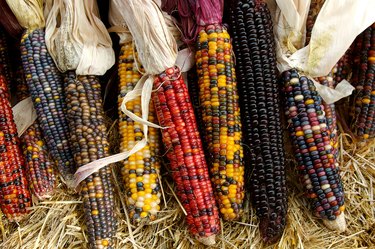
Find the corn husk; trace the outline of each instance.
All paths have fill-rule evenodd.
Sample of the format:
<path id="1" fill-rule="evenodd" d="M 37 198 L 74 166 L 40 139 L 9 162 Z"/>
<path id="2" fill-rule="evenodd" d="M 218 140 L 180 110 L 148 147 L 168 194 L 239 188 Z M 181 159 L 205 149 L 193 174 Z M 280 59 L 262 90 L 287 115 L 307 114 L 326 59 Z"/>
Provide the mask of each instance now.
<path id="1" fill-rule="evenodd" d="M 27 29 L 32 30 L 39 28 L 45 28 L 45 21 L 43 15 L 43 0 L 6 0 L 9 6 L 13 13 L 16 17 L 19 23 L 22 27 Z"/>
<path id="2" fill-rule="evenodd" d="M 83 1 L 79 0 L 55 0 L 52 5 L 48 2 L 45 14 L 47 15 L 46 24 L 46 41 L 47 47 L 59 70 L 63 72 L 70 70 L 75 70 L 77 75 L 103 75 L 115 62 L 115 57 L 110 36 L 100 18 L 96 1 L 92 0 Z"/>
<path id="3" fill-rule="evenodd" d="M 146 74 L 150 74 L 152 75 L 161 73 L 166 69 L 172 67 L 175 63 L 177 56 L 177 44 L 170 29 L 169 29 L 163 14 L 159 7 L 155 2 L 146 0 L 130 0 L 124 1 L 116 0 L 112 0 L 111 4 L 121 10 L 121 14 L 131 34 L 134 39 L 138 54 L 139 59 L 145 70 Z"/>

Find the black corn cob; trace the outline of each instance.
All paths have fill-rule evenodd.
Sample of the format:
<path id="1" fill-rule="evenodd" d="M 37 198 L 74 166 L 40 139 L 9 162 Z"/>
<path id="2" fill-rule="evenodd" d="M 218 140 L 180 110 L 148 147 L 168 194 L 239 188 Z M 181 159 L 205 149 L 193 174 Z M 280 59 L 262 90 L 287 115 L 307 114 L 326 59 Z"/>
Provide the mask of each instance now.
<path id="1" fill-rule="evenodd" d="M 107 132 L 104 120 L 104 114 L 101 97 L 101 91 L 100 84 L 96 76 L 77 76 L 71 71 L 67 73 L 65 80 L 65 91 L 67 107 L 67 118 L 70 130 L 70 139 L 75 161 L 78 167 L 80 167 L 90 162 L 109 156 L 109 144 L 107 140 Z M 114 216 L 114 200 L 112 179 L 110 166 L 107 166 L 94 173 L 81 182 L 81 190 L 80 192 L 83 197 L 84 210 L 89 242 L 89 248 L 113 248 L 113 237 L 115 233 L 116 224 Z"/>
<path id="2" fill-rule="evenodd" d="M 68 124 L 64 113 L 66 108 L 64 100 L 63 89 L 63 82 L 62 77 L 47 50 L 45 42 L 45 32 L 40 28 L 35 30 L 27 30 L 24 34 L 21 40 L 21 54 L 26 83 L 27 83 L 37 114 L 39 123 L 48 148 L 59 169 L 60 174 L 67 180 L 71 179 L 75 169 L 73 158 L 68 139 L 69 135 Z"/>
<path id="3" fill-rule="evenodd" d="M 9 84 L 11 83 L 13 76 L 12 78 L 12 73 L 11 66 L 9 58 L 9 53 L 6 36 L 3 29 L 0 26 L 0 74 L 3 75 L 8 83 Z"/>
<path id="4" fill-rule="evenodd" d="M 241 108 L 242 123 L 244 138 L 244 143 L 250 147 L 247 164 L 254 170 L 250 182 L 257 214 L 260 219 L 260 229 L 265 241 L 273 243 L 282 235 L 286 223 L 287 203 L 287 193 L 285 177 L 285 153 L 283 147 L 283 136 L 280 116 L 279 91 L 277 80 L 276 59 L 272 28 L 272 23 L 269 11 L 265 3 L 261 1 L 240 0 L 230 5 L 230 16 L 234 48 L 236 56 L 236 66 Z"/>
<path id="5" fill-rule="evenodd" d="M 339 166 L 336 160 L 325 115 L 321 97 L 318 94 L 312 81 L 305 76 L 299 74 L 298 70 L 292 69 L 282 74 L 283 89 L 285 96 L 285 112 L 288 119 L 288 126 L 295 150 L 295 156 L 298 162 L 298 167 L 300 175 L 300 179 L 304 186 L 307 196 L 311 201 L 312 208 L 314 208 L 316 216 L 326 220 L 335 220 L 344 210 L 344 195 L 343 188 L 339 173 Z"/>

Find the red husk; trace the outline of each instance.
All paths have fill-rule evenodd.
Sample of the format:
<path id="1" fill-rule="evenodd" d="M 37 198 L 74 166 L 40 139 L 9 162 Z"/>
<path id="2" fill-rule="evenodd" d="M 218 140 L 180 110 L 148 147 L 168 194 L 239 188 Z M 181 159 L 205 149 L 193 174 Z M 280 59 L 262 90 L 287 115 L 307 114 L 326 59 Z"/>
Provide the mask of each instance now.
<path id="1" fill-rule="evenodd" d="M 0 25 L 6 30 L 9 35 L 17 39 L 19 39 L 19 38 L 23 31 L 23 28 L 19 25 L 18 21 L 9 7 L 5 0 L 0 0 L 0 14 L 1 12 L 0 19 Z"/>
<path id="2" fill-rule="evenodd" d="M 171 15 L 175 11 L 177 6 L 178 13 L 181 19 L 181 27 L 183 35 L 183 39 L 185 43 L 189 44 L 193 44 L 195 42 L 197 35 L 200 31 L 200 27 L 204 27 L 208 25 L 221 23 L 223 14 L 224 4 L 224 0 L 163 0 L 162 9 Z"/>
<path id="3" fill-rule="evenodd" d="M 223 11 L 224 7 L 224 1 L 222 0 L 185 0 L 188 1 L 193 13 L 195 14 L 196 23 L 200 26 L 205 26 L 213 24 L 217 24 L 222 22 Z"/>

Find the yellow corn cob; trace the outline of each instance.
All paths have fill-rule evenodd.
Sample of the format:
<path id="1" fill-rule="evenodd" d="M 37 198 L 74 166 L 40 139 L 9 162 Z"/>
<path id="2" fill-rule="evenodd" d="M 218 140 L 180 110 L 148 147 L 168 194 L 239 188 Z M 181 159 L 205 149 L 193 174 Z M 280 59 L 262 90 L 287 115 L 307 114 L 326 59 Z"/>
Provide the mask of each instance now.
<path id="1" fill-rule="evenodd" d="M 208 151 L 211 159 L 210 163 L 212 176 L 212 182 L 214 186 L 215 196 L 222 215 L 225 220 L 232 220 L 239 217 L 243 209 L 244 187 L 244 178 L 243 149 L 241 143 L 241 128 L 240 111 L 238 100 L 235 71 L 229 34 L 221 25 L 216 24 L 214 25 L 209 25 L 200 31 L 197 41 L 196 63 L 199 80 L 199 91 L 202 115 L 205 126 L 204 131 L 205 138 L 208 145 Z"/>
<path id="2" fill-rule="evenodd" d="M 157 157 L 159 153 L 159 134 L 157 129 L 150 127 L 148 136 L 149 142 L 143 149 L 132 155 L 123 162 L 122 174 L 127 196 L 127 204 L 132 222 L 136 223 L 142 220 L 154 220 L 158 211 L 160 210 L 160 188 L 158 176 L 160 167 L 160 163 Z M 124 96 L 132 90 L 141 76 L 140 72 L 141 66 L 136 64 L 134 57 L 134 51 L 131 42 L 123 45 L 120 52 L 118 73 L 120 81 L 120 94 L 118 98 L 119 112 L 119 127 L 121 138 L 120 150 L 124 151 L 132 149 L 137 142 L 143 139 L 143 132 L 141 124 L 132 120 L 123 113 L 120 109 Z M 127 109 L 141 117 L 141 97 L 128 103 L 127 104 Z M 150 105 L 150 113 L 148 118 L 150 122 L 155 122 L 155 114 L 152 102 Z"/>

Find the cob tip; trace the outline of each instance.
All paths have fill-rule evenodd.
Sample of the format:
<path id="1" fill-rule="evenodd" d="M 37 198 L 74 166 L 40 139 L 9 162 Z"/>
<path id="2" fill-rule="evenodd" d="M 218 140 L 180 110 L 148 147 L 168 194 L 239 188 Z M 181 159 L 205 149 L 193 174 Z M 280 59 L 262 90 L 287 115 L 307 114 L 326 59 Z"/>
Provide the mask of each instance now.
<path id="1" fill-rule="evenodd" d="M 201 243 L 207 246 L 210 246 L 215 244 L 216 242 L 216 238 L 215 240 L 216 235 L 215 234 L 207 237 L 197 237 L 196 239 Z"/>
<path id="2" fill-rule="evenodd" d="M 324 225 L 331 230 L 334 230 L 339 232 L 343 232 L 345 231 L 347 226 L 346 225 L 345 215 L 343 211 L 339 216 L 337 216 L 335 220 L 323 220 Z"/>

